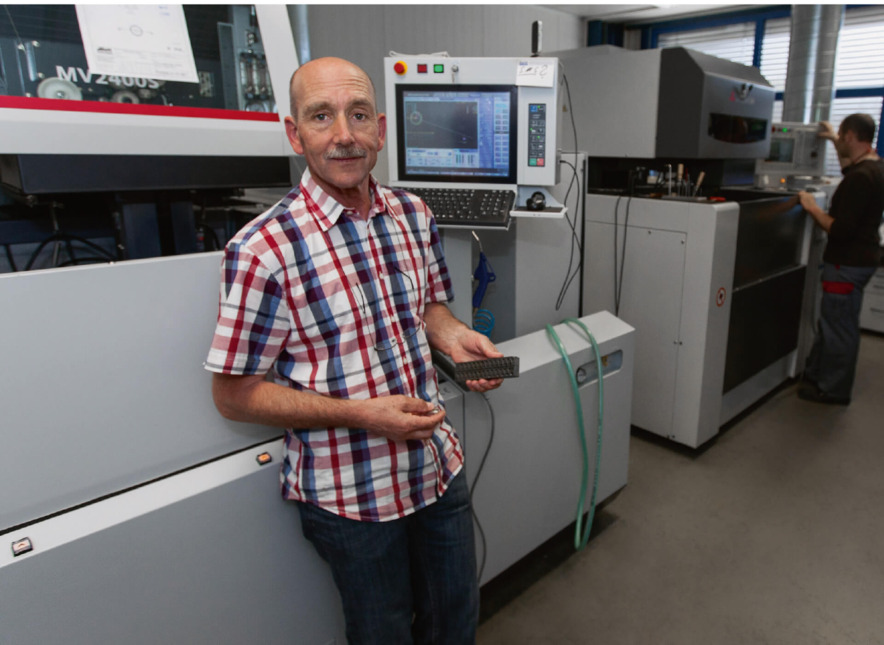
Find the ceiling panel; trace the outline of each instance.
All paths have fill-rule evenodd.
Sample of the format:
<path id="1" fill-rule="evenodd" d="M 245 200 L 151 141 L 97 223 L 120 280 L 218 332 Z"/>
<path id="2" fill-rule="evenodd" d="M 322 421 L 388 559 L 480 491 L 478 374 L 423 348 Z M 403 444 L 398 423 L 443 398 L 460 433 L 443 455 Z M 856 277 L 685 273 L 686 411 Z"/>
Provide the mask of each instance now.
<path id="1" fill-rule="evenodd" d="M 737 5 L 718 3 L 720 4 L 655 4 L 582 4 L 542 5 L 561 11 L 576 15 L 589 20 L 601 20 L 606 22 L 634 24 L 669 20 L 697 15 L 707 15 L 711 13 L 733 12 L 752 7 L 758 7 L 758 5 Z"/>

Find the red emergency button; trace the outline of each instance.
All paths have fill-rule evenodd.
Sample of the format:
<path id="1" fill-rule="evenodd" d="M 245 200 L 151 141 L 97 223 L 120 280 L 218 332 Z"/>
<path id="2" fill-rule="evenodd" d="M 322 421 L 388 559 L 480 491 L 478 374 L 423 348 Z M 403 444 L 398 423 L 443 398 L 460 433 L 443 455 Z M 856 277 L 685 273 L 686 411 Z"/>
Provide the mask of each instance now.
<path id="1" fill-rule="evenodd" d="M 407 69 L 407 65 L 402 61 L 399 61 L 394 64 L 394 70 L 396 74 L 402 75 L 406 73 Z"/>

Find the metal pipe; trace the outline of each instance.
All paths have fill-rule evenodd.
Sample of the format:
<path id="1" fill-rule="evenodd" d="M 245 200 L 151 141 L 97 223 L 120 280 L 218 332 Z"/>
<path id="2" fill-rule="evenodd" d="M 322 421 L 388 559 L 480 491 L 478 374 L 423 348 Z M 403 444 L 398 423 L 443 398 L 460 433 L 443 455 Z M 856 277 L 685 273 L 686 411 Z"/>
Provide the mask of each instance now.
<path id="1" fill-rule="evenodd" d="M 792 10 L 789 57 L 784 95 L 783 121 L 812 122 L 829 119 L 835 90 L 834 85 L 835 67 L 839 34 L 843 21 L 844 5 L 793 5 Z"/>
<path id="2" fill-rule="evenodd" d="M 819 34 L 810 117 L 811 122 L 824 121 L 829 121 L 835 91 L 834 81 L 839 34 L 843 23 L 844 11 L 844 5 L 822 5 L 819 26 Z"/>
<path id="3" fill-rule="evenodd" d="M 813 72 L 816 62 L 821 7 L 817 5 L 792 5 L 791 12 L 790 47 L 787 68 L 786 84 L 784 90 L 783 121 L 805 122 L 807 120 L 813 85 Z"/>
<path id="4" fill-rule="evenodd" d="M 308 6 L 305 3 L 294 6 L 295 12 L 295 37 L 298 56 L 299 64 L 302 65 L 311 60 L 309 33 Z"/>

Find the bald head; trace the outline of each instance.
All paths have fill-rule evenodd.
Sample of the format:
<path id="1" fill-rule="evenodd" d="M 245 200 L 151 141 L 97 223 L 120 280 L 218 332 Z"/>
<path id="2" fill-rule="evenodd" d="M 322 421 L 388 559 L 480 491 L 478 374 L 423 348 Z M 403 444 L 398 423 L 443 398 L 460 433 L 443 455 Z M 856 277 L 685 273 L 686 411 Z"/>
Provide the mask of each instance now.
<path id="1" fill-rule="evenodd" d="M 299 105 L 298 98 L 302 92 L 304 84 L 327 75 L 335 75 L 352 78 L 356 82 L 362 82 L 367 83 L 376 109 L 376 93 L 374 85 L 370 77 L 358 66 L 344 59 L 333 57 L 325 57 L 312 60 L 300 66 L 293 74 L 290 81 L 290 110 L 293 119 L 297 122 Z"/>
<path id="2" fill-rule="evenodd" d="M 290 88 L 293 114 L 284 118 L 287 137 L 295 153 L 304 157 L 311 175 L 318 185 L 341 204 L 353 209 L 366 218 L 371 205 L 370 186 L 370 174 L 377 160 L 377 153 L 383 148 L 386 132 L 386 116 L 377 112 L 374 88 L 369 78 L 361 68 L 345 60 L 337 58 L 320 58 L 301 66 L 292 77 Z"/>

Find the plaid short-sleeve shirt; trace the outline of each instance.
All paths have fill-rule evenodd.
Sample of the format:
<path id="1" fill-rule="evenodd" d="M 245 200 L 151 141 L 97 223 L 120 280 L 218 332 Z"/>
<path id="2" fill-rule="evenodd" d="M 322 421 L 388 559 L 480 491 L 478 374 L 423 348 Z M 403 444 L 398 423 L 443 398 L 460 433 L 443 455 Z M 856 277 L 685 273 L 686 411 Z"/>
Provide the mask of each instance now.
<path id="1" fill-rule="evenodd" d="M 270 372 L 280 385 L 338 398 L 362 399 L 401 394 L 439 403 L 438 385 L 427 340 L 424 313 L 427 303 L 450 301 L 452 292 L 435 223 L 425 204 L 413 195 L 379 185 L 371 178 L 372 209 L 367 222 L 347 210 L 318 186 L 307 170 L 299 186 L 268 211 L 249 223 L 228 244 L 223 258 L 219 318 L 205 368 L 224 374 L 252 375 Z M 283 497 L 315 504 L 340 516 L 363 521 L 384 521 L 404 516 L 436 500 L 463 466 L 463 449 L 455 433 L 446 420 L 429 440 L 392 441 L 356 427 L 287 428 L 281 479 Z"/>

